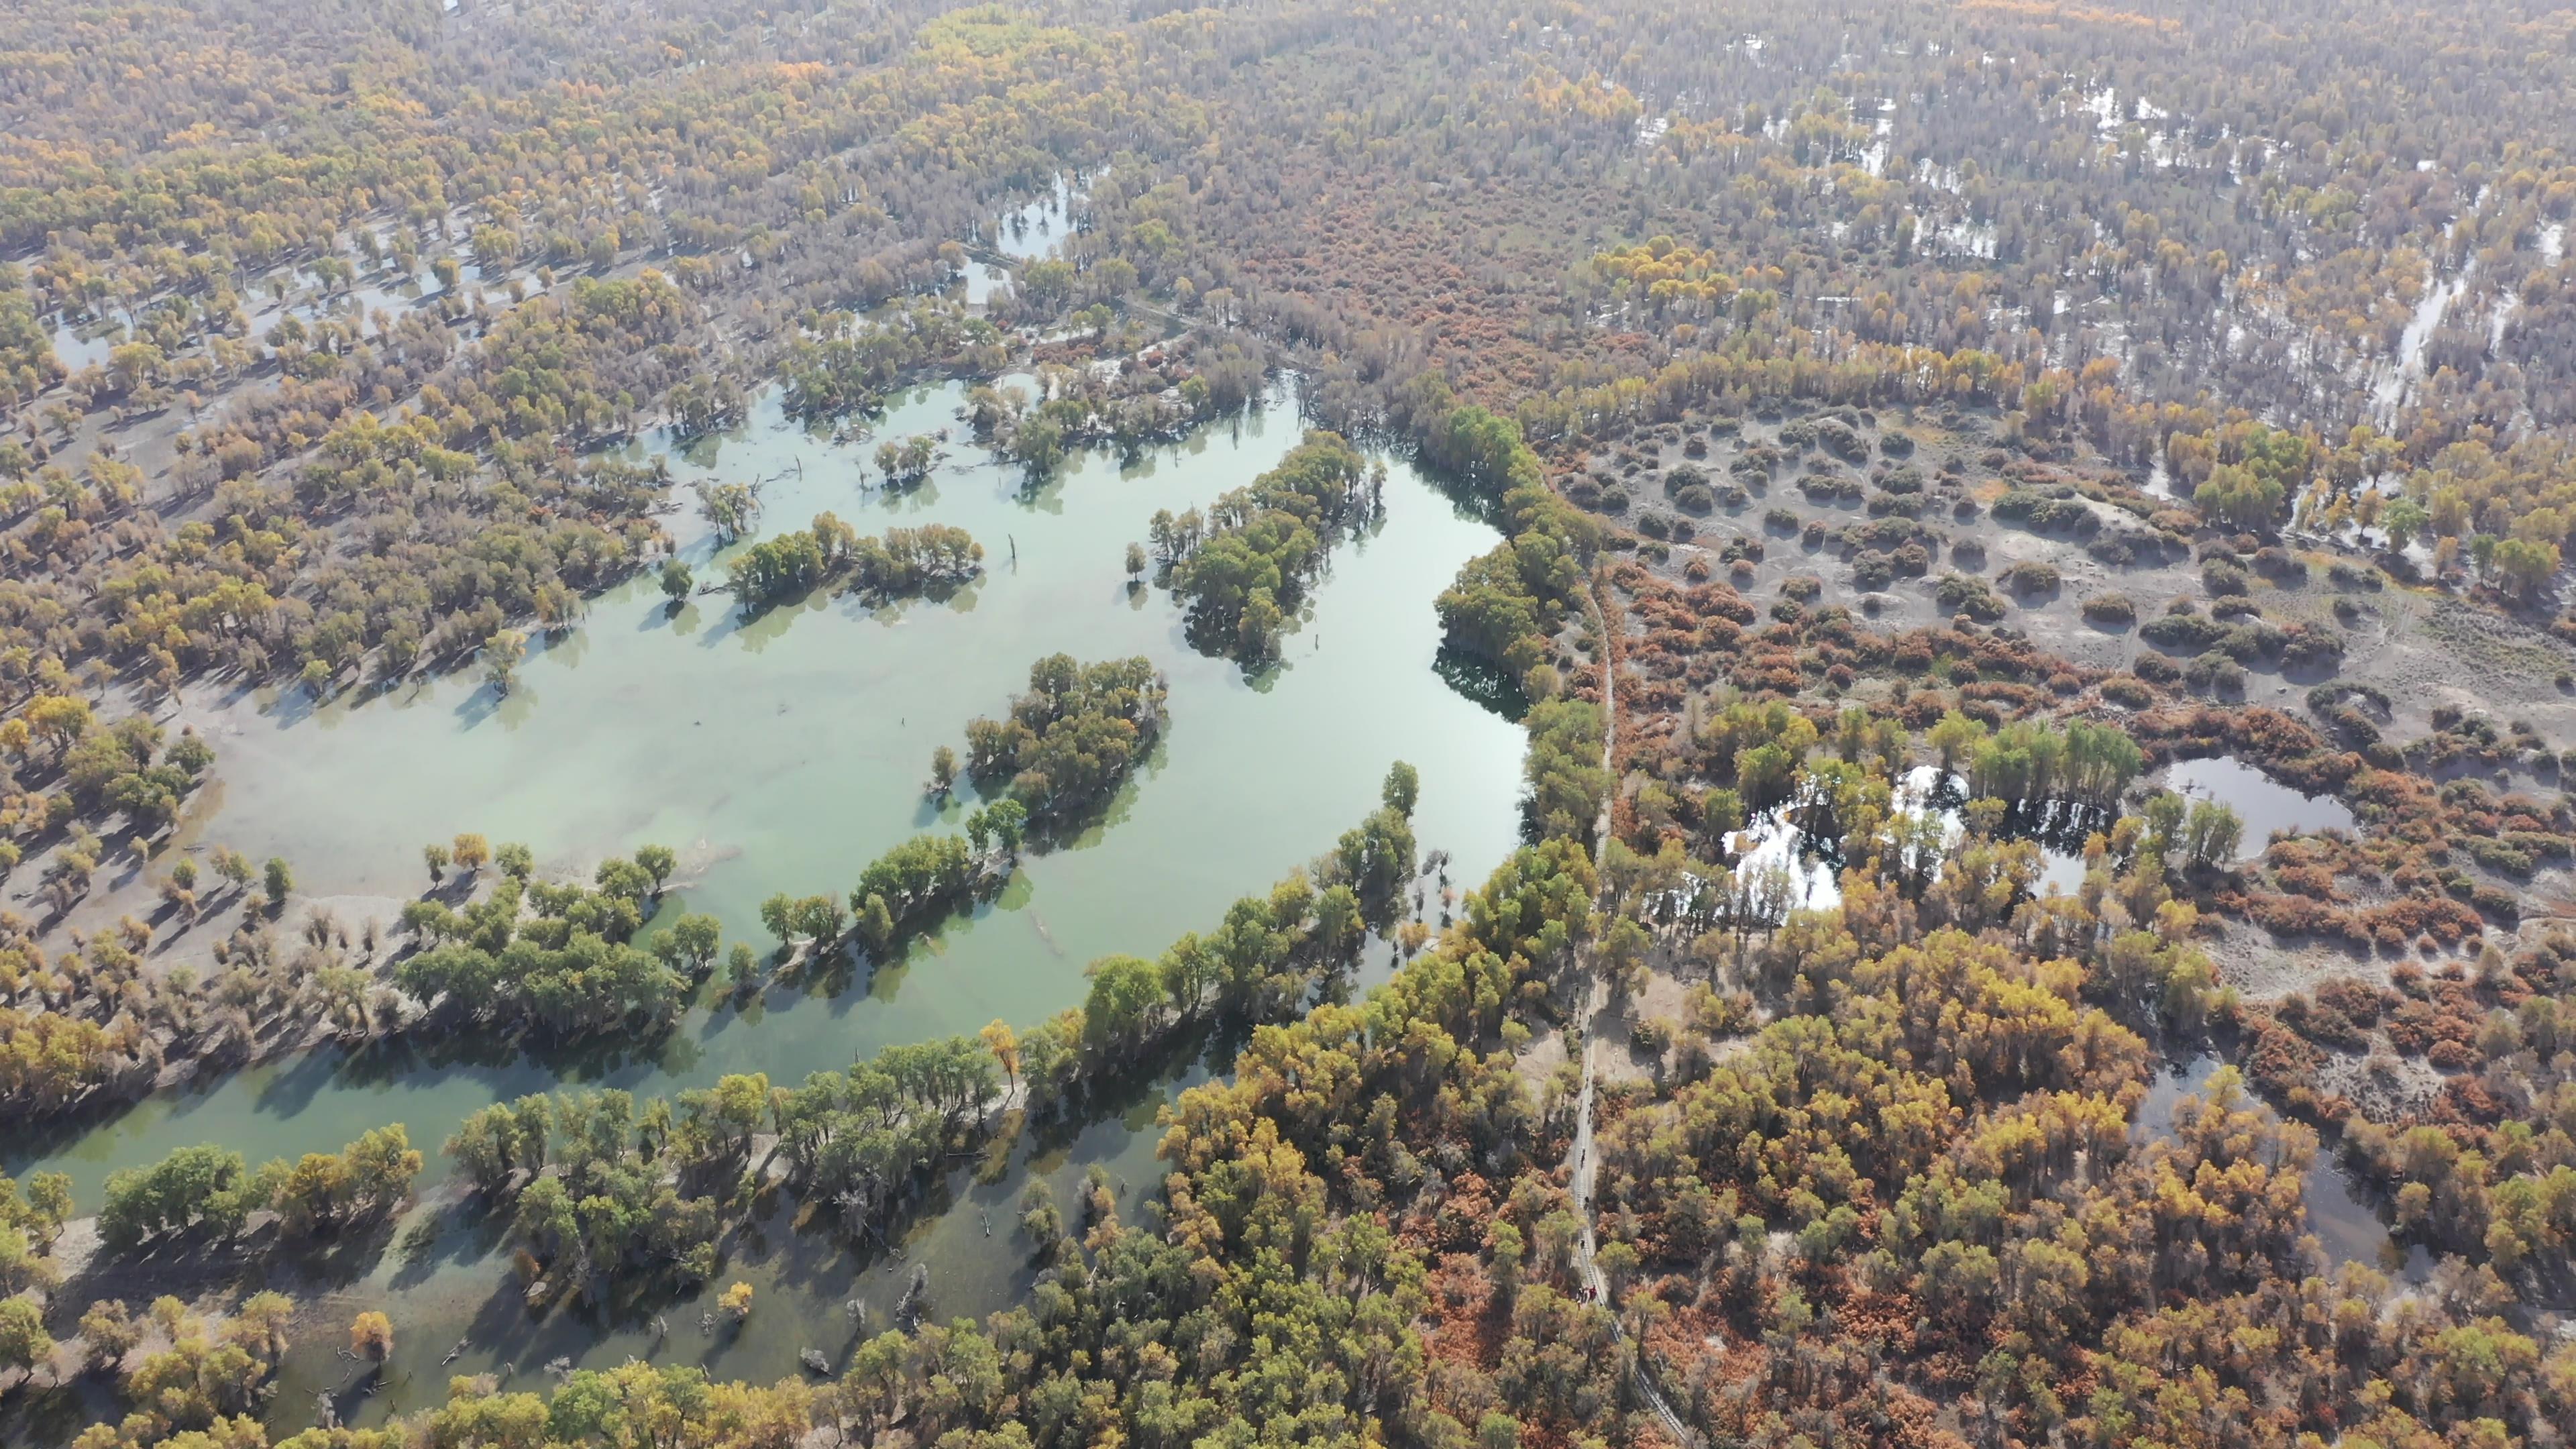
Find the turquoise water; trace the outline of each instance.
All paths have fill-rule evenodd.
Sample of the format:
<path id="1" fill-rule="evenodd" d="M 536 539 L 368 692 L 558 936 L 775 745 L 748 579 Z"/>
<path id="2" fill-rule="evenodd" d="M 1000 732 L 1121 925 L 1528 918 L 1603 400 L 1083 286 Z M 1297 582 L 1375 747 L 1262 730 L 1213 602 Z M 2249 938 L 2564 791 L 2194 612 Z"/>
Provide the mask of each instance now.
<path id="1" fill-rule="evenodd" d="M 344 1411 L 370 1415 L 437 1399 L 450 1373 L 679 1355 L 729 1375 L 788 1375 L 803 1347 L 841 1353 L 854 1296 L 881 1330 L 914 1260 L 931 1262 L 938 1314 L 981 1313 L 1014 1300 L 1027 1284 L 1015 1203 L 1031 1171 L 1069 1188 L 1096 1162 L 1127 1183 L 1131 1211 L 1153 1182 L 1154 1111 L 1209 1064 L 1165 1063 L 1067 1127 L 1013 1147 L 997 1171 L 956 1174 L 900 1241 L 897 1267 L 775 1216 L 741 1237 L 716 1282 L 680 1301 L 531 1314 L 519 1301 L 500 1233 L 457 1199 L 435 1149 L 465 1115 L 494 1101 L 574 1083 L 665 1093 L 756 1070 L 783 1084 L 897 1043 L 1008 1021 L 1025 1027 L 1081 999 L 1086 963 L 1109 952 L 1151 953 L 1317 854 L 1372 807 L 1390 761 L 1420 769 L 1419 841 L 1452 853 L 1451 879 L 1480 881 L 1515 844 L 1522 731 L 1442 682 L 1433 598 L 1496 533 L 1409 466 L 1390 459 L 1384 520 L 1340 548 L 1274 666 L 1256 675 L 1190 649 L 1168 595 L 1128 586 L 1121 554 L 1157 509 L 1201 505 L 1273 465 L 1303 432 L 1287 397 L 1134 461 L 1087 455 L 1037 489 L 966 441 L 954 385 L 901 398 L 876 436 L 952 430 L 933 479 L 903 496 L 873 487 L 872 441 L 841 448 L 784 424 L 770 401 L 746 429 L 672 459 L 678 479 L 762 480 L 761 535 L 802 527 L 826 509 L 868 532 L 935 521 L 969 528 L 988 550 L 986 577 L 951 598 L 877 609 L 821 595 L 748 619 L 715 594 L 672 612 L 650 578 L 603 594 L 571 631 L 534 649 L 506 698 L 470 674 L 315 704 L 300 693 L 199 703 L 194 718 L 220 749 L 222 785 L 189 834 L 295 862 L 300 889 L 317 896 L 397 899 L 426 886 L 419 845 L 469 829 L 531 845 L 545 874 L 570 874 L 648 841 L 674 846 L 683 860 L 674 905 L 718 915 L 730 936 L 767 948 L 756 905 L 771 892 L 841 892 L 888 845 L 961 816 L 972 794 L 935 809 L 922 795 L 930 751 L 1006 705 L 1036 657 L 1149 655 L 1171 680 L 1168 736 L 1099 823 L 1061 849 L 1031 857 L 1003 895 L 835 995 L 775 987 L 753 1004 L 694 1012 L 665 1040 L 551 1054 L 410 1040 L 286 1059 L 154 1098 L 9 1162 L 68 1171 L 87 1206 L 108 1172 L 210 1140 L 262 1159 L 335 1147 L 395 1120 L 432 1156 L 423 1204 L 325 1307 L 390 1307 L 399 1341 L 384 1391 L 360 1396 L 328 1343 L 297 1350 L 271 1415 L 281 1426 L 310 1423 L 315 1390 L 345 1390 Z M 741 1329 L 700 1333 L 698 1298 L 737 1278 L 755 1284 L 757 1308 Z M 723 555 L 687 506 L 666 521 L 702 580 L 720 577 Z"/>

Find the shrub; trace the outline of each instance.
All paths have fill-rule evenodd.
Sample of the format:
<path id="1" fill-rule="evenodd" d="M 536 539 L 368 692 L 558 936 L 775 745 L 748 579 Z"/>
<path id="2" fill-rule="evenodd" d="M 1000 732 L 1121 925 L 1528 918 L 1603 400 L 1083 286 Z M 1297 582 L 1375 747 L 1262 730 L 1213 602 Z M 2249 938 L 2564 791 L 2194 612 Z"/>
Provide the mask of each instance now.
<path id="1" fill-rule="evenodd" d="M 2160 648 L 2200 651 L 2210 650 L 2227 636 L 2228 628 L 2218 621 L 2193 614 L 2170 614 L 2146 623 L 2140 630 L 2141 638 Z"/>
<path id="2" fill-rule="evenodd" d="M 2344 640 L 2327 629 L 2311 626 L 2297 626 L 2289 631 L 2279 653 L 2284 667 L 2303 670 L 2339 668 L 2345 652 Z"/>
<path id="3" fill-rule="evenodd" d="M 2086 547 L 2087 555 L 2097 561 L 2113 567 L 2125 568 L 2135 561 L 2137 552 L 2130 535 L 2116 534 L 2097 539 Z"/>
<path id="4" fill-rule="evenodd" d="M 2084 600 L 2081 606 L 2081 614 L 2088 622 L 2109 626 L 2124 626 L 2134 623 L 2136 616 L 2135 604 L 2126 596 L 2116 593 L 2094 595 Z"/>
<path id="5" fill-rule="evenodd" d="M 1935 598 L 1944 610 L 1954 614 L 1964 614 L 1978 622 L 1992 622 L 2004 617 L 2005 607 L 1981 578 L 1953 572 L 1945 575 L 1935 587 Z"/>
<path id="6" fill-rule="evenodd" d="M 2006 590 L 2018 595 L 2025 595 L 2052 592 L 2060 587 L 2061 579 L 2059 573 L 2052 565 L 2034 560 L 2026 560 L 2011 565 L 1997 579 Z"/>
<path id="7" fill-rule="evenodd" d="M 2142 709 L 2150 707 L 2154 700 L 2153 692 L 2144 681 L 2133 675 L 2116 675 L 2100 683 L 2100 692 L 2105 699 L 2130 709 Z"/>
<path id="8" fill-rule="evenodd" d="M 1849 425 L 1839 420 L 1828 419 L 1819 422 L 1816 428 L 1817 439 L 1828 452 L 1847 461 L 1857 463 L 1867 458 L 1870 444 Z"/>
<path id="9" fill-rule="evenodd" d="M 2309 575 L 2308 565 L 2278 546 L 2267 546 L 2258 549 L 2253 556 L 2253 569 L 2265 576 L 2290 584 L 2304 583 Z"/>
<path id="10" fill-rule="evenodd" d="M 2082 499 L 2070 496 L 2054 496 L 2031 489 L 2015 488 L 1994 503 L 1994 514 L 1998 520 L 2019 525 L 2035 532 L 2068 534 L 2088 539 L 2100 530 L 2100 520 Z"/>
<path id="11" fill-rule="evenodd" d="M 2246 676 L 2244 668 L 2221 650 L 2210 650 L 2194 658 L 2184 671 L 2185 681 L 2193 688 L 2228 694 L 2242 692 Z"/>

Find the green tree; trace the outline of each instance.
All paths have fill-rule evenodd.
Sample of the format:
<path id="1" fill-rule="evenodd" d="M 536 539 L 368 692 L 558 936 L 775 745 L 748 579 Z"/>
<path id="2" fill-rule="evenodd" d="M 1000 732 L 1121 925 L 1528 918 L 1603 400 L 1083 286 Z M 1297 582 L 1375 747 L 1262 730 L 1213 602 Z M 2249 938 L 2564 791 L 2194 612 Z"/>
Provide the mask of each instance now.
<path id="1" fill-rule="evenodd" d="M 2431 515 L 2421 502 L 2408 495 L 2397 495 L 2380 508 L 2377 521 L 2386 532 L 2391 550 L 2403 552 L 2415 538 L 2423 535 L 2430 527 Z"/>
<path id="2" fill-rule="evenodd" d="M 2208 868 L 2231 862 L 2235 859 L 2242 836 L 2242 820 L 2233 808 L 2217 801 L 2200 801 L 2193 804 L 2183 826 L 2183 842 L 2186 856 L 2194 866 Z"/>
<path id="3" fill-rule="evenodd" d="M 2197 489 L 2193 500 L 2205 516 L 2224 526 L 2249 529 L 2269 527 L 2277 519 L 2285 493 L 2283 482 L 2242 465 L 2219 465 Z"/>
<path id="4" fill-rule="evenodd" d="M 56 1348 L 55 1342 L 44 1326 L 42 1312 L 34 1300 L 24 1297 L 12 1297 L 0 1301 L 0 1368 L 21 1368 L 30 1373 L 50 1360 Z"/>
<path id="5" fill-rule="evenodd" d="M 664 932 L 657 943 L 666 943 L 674 963 L 694 976 L 703 976 L 711 969 L 721 947 L 721 927 L 716 917 L 698 913 L 684 913 Z"/>
<path id="6" fill-rule="evenodd" d="M 2498 540 L 2488 563 L 2501 583 L 2513 594 L 2527 598 L 2556 573 L 2560 562 L 2560 549 L 2553 543 L 2510 537 Z"/>
<path id="7" fill-rule="evenodd" d="M 1381 789 L 1381 800 L 1384 805 L 1398 814 L 1409 818 L 1413 813 L 1419 794 L 1419 777 L 1415 767 L 1403 761 L 1397 761 L 1390 768 Z"/>
<path id="8" fill-rule="evenodd" d="M 1084 1028 L 1087 1039 L 1098 1051 L 1129 1050 L 1140 1044 L 1148 1032 L 1163 994 L 1160 973 L 1153 962 L 1135 956 L 1115 955 L 1094 962 L 1085 971 L 1091 982 L 1084 1005 Z"/>
<path id="9" fill-rule="evenodd" d="M 482 659 L 485 680 L 497 693 L 508 694 L 515 685 L 517 668 L 524 660 L 527 650 L 527 637 L 519 630 L 504 628 L 495 632 L 483 646 Z"/>
<path id="10" fill-rule="evenodd" d="M 651 894 L 657 897 L 662 894 L 665 884 L 676 867 L 676 855 L 669 847 L 653 844 L 647 844 L 637 848 L 633 857 L 634 864 L 649 876 Z"/>

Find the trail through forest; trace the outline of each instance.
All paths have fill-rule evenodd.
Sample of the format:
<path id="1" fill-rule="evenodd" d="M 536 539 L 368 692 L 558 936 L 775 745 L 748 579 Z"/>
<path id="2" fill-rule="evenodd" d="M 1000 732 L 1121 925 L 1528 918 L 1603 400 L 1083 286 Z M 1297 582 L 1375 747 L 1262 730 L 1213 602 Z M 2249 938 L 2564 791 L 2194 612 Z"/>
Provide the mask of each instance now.
<path id="1" fill-rule="evenodd" d="M 1624 1340 L 1628 1336 L 1610 1300 L 1609 1286 L 1595 1259 L 1596 1237 L 1592 1200 L 1597 1157 L 1593 1149 L 1595 1078 L 1593 1024 L 1607 996 L 1607 982 L 1596 973 L 1586 983 L 1586 999 L 1578 1020 L 1583 1045 L 1583 1070 L 1570 1158 L 1570 1187 L 1581 1224 L 1577 1269 L 1591 1299 L 1613 1310 L 1613 1331 Z M 1585 598 L 1602 648 L 1603 772 L 1615 779 L 1614 763 L 1617 737 L 1616 659 L 1606 618 L 1595 593 Z M 1697 1442 L 1651 1380 L 1640 1344 L 1631 1365 L 1632 1382 L 1640 1398 L 1649 1405 L 1677 1445 L 1694 1446 Z M 1606 861 L 1616 790 L 1606 794 L 1594 827 L 1596 870 Z"/>

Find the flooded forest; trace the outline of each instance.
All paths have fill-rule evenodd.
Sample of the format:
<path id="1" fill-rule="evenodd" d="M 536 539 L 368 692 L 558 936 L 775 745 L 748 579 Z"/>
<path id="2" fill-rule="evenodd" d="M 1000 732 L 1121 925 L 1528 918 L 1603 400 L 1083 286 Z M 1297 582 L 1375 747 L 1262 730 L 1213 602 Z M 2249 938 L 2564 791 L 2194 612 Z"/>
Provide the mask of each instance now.
<path id="1" fill-rule="evenodd" d="M 1823 1449 L 2564 1449 L 2576 1436 L 2576 452 L 2575 14 L 2550 0 L 1844 4 L 1134 4 L 649 0 L 21 0 L 0 25 L 0 1441 L 33 1449 Z"/>

